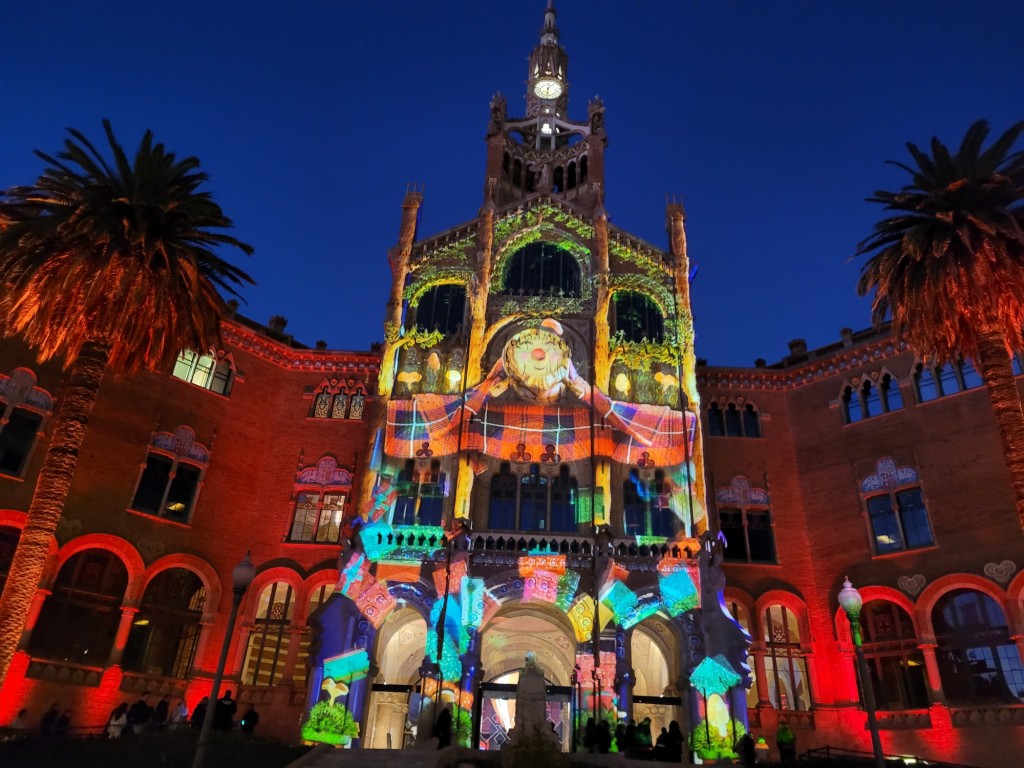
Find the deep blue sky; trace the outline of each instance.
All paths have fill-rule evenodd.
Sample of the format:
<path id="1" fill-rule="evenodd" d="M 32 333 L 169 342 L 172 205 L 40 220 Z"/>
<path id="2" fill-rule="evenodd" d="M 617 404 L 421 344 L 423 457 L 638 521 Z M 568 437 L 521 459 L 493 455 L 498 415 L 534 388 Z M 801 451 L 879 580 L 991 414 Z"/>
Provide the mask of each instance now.
<path id="1" fill-rule="evenodd" d="M 43 167 L 31 150 L 57 150 L 69 125 L 99 140 L 104 116 L 131 150 L 147 127 L 176 152 L 200 156 L 216 198 L 257 253 L 244 264 L 259 284 L 246 290 L 244 313 L 260 321 L 282 313 L 297 339 L 308 344 L 324 338 L 332 348 L 363 349 L 380 337 L 389 276 L 385 252 L 395 241 L 406 181 L 426 184 L 421 238 L 473 218 L 481 202 L 488 99 L 498 89 L 507 95 L 511 113 L 522 114 L 527 57 L 542 22 L 543 0 L 430 2 L 419 0 L 324 0 L 317 2 L 70 2 L 0 0 L 0 187 L 32 181 Z M 755 358 L 780 359 L 790 338 L 805 337 L 812 347 L 836 341 L 840 327 L 869 325 L 868 300 L 855 297 L 857 266 L 845 261 L 881 213 L 863 201 L 874 189 L 901 186 L 904 177 L 884 160 L 905 158 L 904 141 L 927 142 L 932 134 L 956 144 L 971 121 L 987 117 L 998 132 L 1024 116 L 1024 3 L 1014 0 L 975 3 L 928 0 L 740 2 L 558 0 L 559 25 L 570 59 L 570 114 L 581 120 L 589 97 L 599 93 L 607 105 L 607 208 L 614 223 L 664 248 L 664 195 L 683 195 L 687 209 L 690 255 L 701 267 L 693 289 L 698 355 L 718 365 L 750 365 Z"/>

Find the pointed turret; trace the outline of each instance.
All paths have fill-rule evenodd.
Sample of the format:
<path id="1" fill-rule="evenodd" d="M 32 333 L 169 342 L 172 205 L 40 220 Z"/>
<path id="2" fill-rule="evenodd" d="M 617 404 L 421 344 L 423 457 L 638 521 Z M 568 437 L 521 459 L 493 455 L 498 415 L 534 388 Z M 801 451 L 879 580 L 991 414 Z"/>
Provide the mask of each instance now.
<path id="1" fill-rule="evenodd" d="M 527 99 L 527 116 L 538 117 L 542 115 L 564 118 L 567 112 L 568 96 L 568 85 L 566 77 L 568 61 L 568 56 L 559 43 L 556 15 L 553 0 L 548 0 L 539 41 L 530 55 L 529 64 Z"/>

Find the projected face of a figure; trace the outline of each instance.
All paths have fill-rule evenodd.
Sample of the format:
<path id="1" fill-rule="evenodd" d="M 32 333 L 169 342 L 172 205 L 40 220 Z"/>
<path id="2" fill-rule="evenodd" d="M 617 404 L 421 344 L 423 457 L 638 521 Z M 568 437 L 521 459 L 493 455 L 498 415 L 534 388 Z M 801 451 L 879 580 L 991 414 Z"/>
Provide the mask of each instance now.
<path id="1" fill-rule="evenodd" d="M 543 327 L 521 331 L 507 342 L 504 354 L 505 370 L 519 394 L 529 396 L 541 402 L 549 402 L 555 400 L 563 393 L 563 380 L 568 374 L 568 366 L 571 355 L 568 345 L 555 333 Z"/>

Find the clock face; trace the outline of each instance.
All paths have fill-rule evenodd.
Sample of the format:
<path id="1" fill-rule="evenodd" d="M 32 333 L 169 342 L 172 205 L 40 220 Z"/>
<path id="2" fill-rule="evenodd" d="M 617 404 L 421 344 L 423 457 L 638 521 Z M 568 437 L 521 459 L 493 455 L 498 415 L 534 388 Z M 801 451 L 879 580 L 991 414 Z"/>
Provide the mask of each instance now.
<path id="1" fill-rule="evenodd" d="M 537 97 L 548 100 L 552 99 L 556 99 L 561 95 L 563 88 L 561 83 L 555 79 L 545 78 L 537 81 L 534 86 L 534 91 Z"/>

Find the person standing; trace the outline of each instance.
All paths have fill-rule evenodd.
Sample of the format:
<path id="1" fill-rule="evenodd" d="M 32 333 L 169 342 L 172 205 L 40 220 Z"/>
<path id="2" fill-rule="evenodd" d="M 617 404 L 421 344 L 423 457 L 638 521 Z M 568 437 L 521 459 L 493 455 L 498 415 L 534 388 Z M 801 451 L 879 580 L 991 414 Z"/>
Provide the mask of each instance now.
<path id="1" fill-rule="evenodd" d="M 57 719 L 54 726 L 54 735 L 60 738 L 65 738 L 68 734 L 71 727 L 71 709 L 66 709 Z"/>
<path id="2" fill-rule="evenodd" d="M 201 729 L 205 718 L 205 715 L 209 705 L 209 697 L 203 697 L 194 710 L 190 719 L 189 722 L 192 728 L 197 729 Z"/>
<path id="3" fill-rule="evenodd" d="M 48 711 L 43 716 L 40 723 L 40 731 L 45 736 L 50 736 L 54 734 L 55 726 L 60 714 L 59 707 L 59 703 L 54 703 Z"/>
<path id="4" fill-rule="evenodd" d="M 584 748 L 587 753 L 597 753 L 596 732 L 595 722 L 593 717 L 589 717 L 585 725 L 583 736 L 583 744 Z"/>
<path id="5" fill-rule="evenodd" d="M 153 711 L 152 722 L 155 728 L 161 728 L 166 725 L 169 715 L 169 711 L 170 705 L 169 696 L 165 695 L 157 704 Z"/>
<path id="6" fill-rule="evenodd" d="M 254 706 L 250 706 L 248 710 L 243 714 L 240 726 L 241 732 L 252 735 L 259 721 L 259 715 Z"/>
<path id="7" fill-rule="evenodd" d="M 745 768 L 753 768 L 755 761 L 755 743 L 751 734 L 747 732 L 737 741 L 736 750 Z"/>
<path id="8" fill-rule="evenodd" d="M 755 745 L 755 764 L 767 764 L 769 761 L 769 757 L 770 749 L 764 736 L 759 736 Z"/>
<path id="9" fill-rule="evenodd" d="M 446 704 L 444 708 L 438 717 L 434 727 L 434 734 L 438 741 L 438 750 L 443 749 L 451 745 L 452 725 L 452 717 L 450 705 Z"/>
<path id="10" fill-rule="evenodd" d="M 172 709 L 170 715 L 170 723 L 176 727 L 180 726 L 180 724 L 188 722 L 189 710 L 186 702 L 184 698 L 178 700 L 178 702 Z"/>
<path id="11" fill-rule="evenodd" d="M 609 753 L 612 741 L 612 733 L 610 725 L 608 721 L 602 718 L 597 726 L 596 740 L 598 753 L 605 754 Z"/>
<path id="12" fill-rule="evenodd" d="M 233 718 L 237 711 L 237 705 L 232 696 L 232 690 L 227 690 L 223 697 L 216 702 L 214 715 L 213 728 L 227 732 L 232 731 L 234 724 Z"/>
<path id="13" fill-rule="evenodd" d="M 791 764 L 795 762 L 796 758 L 796 735 L 790 728 L 784 719 L 780 724 L 776 738 L 777 747 L 779 751 L 780 761 L 783 764 Z"/>
<path id="14" fill-rule="evenodd" d="M 126 702 L 123 702 L 112 711 L 107 723 L 106 733 L 109 738 L 114 739 L 122 737 L 128 722 L 128 706 Z"/>
<path id="15" fill-rule="evenodd" d="M 149 723 L 152 717 L 153 710 L 148 701 L 150 694 L 148 691 L 141 695 L 139 699 L 131 707 L 128 714 L 128 720 L 135 735 L 139 735 Z"/>
<path id="16" fill-rule="evenodd" d="M 29 727 L 28 722 L 28 709 L 21 709 L 16 716 L 10 723 L 8 727 L 12 730 L 17 731 L 21 731 L 28 730 Z"/>

